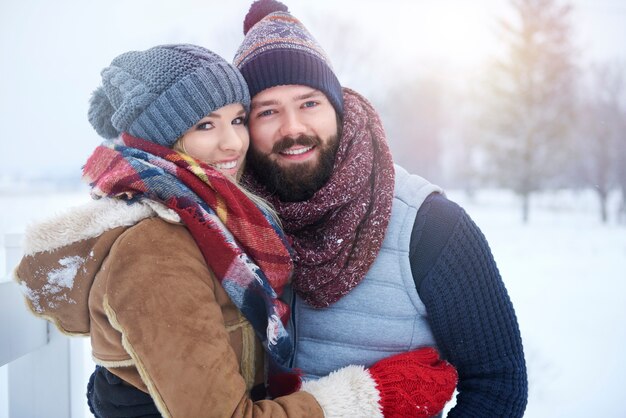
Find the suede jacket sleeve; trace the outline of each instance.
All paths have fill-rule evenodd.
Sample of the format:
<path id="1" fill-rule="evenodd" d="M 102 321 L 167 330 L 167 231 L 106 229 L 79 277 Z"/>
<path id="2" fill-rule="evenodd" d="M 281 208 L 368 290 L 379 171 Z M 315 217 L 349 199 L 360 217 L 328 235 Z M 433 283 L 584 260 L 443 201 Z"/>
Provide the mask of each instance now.
<path id="1" fill-rule="evenodd" d="M 456 367 L 459 375 L 457 402 L 447 417 L 522 417 L 527 401 L 527 376 L 520 332 L 514 310 L 485 237 L 463 209 L 438 194 L 431 194 L 418 211 L 411 239 L 410 257 L 413 274 L 419 294 L 426 307 L 432 331 L 442 356 Z"/>
<path id="2" fill-rule="evenodd" d="M 198 248 L 184 226 L 167 223 L 157 219 L 142 222 L 124 233 L 112 247 L 99 278 L 105 287 L 102 305 L 111 324 L 121 335 L 122 343 L 161 414 L 168 417 L 323 417 L 322 409 L 310 393 L 300 392 L 271 401 L 267 400 L 255 402 L 249 399 L 238 361 L 225 326 L 222 311 L 216 299 L 216 288 L 219 284 L 210 273 Z"/>

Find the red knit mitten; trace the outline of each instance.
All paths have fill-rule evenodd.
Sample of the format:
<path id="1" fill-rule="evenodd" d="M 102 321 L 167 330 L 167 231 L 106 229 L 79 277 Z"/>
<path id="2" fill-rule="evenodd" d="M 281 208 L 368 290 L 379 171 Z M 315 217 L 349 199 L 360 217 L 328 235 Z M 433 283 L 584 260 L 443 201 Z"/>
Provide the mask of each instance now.
<path id="1" fill-rule="evenodd" d="M 457 373 L 454 367 L 448 363 L 440 359 L 436 350 L 432 348 L 423 348 L 414 351 L 403 353 L 386 358 L 374 364 L 369 370 L 372 377 L 375 381 L 380 395 L 380 404 L 384 417 L 428 417 L 438 414 L 452 397 L 457 381 Z"/>
<path id="2" fill-rule="evenodd" d="M 362 417 L 379 418 L 429 417 L 438 414 L 453 394 L 457 381 L 457 373 L 453 366 L 439 359 L 438 352 L 430 347 L 391 356 L 376 363 L 369 369 L 355 365 L 347 366 L 317 380 L 309 380 L 302 383 L 301 390 L 313 395 L 322 409 L 326 418 Z"/>

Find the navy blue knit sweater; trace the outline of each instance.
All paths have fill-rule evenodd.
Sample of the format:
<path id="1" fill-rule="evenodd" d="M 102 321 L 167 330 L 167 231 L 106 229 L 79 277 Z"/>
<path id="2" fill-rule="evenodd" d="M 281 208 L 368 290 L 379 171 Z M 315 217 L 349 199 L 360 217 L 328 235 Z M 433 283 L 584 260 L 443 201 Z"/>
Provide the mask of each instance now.
<path id="1" fill-rule="evenodd" d="M 442 355 L 457 368 L 459 378 L 457 403 L 447 417 L 523 417 L 527 399 L 527 380 L 525 363 L 520 333 L 513 307 L 499 273 L 485 237 L 463 209 L 440 194 L 431 194 L 418 211 L 411 238 L 410 258 L 412 271 L 419 294 L 426 307 L 432 331 Z"/>

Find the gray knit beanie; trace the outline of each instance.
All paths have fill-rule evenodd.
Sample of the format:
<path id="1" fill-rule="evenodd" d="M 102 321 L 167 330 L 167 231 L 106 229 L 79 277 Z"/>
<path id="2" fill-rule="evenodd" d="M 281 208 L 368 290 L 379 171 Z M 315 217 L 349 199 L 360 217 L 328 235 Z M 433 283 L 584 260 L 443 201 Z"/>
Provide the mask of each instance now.
<path id="1" fill-rule="evenodd" d="M 240 102 L 248 111 L 250 98 L 245 80 L 237 69 L 215 53 L 199 46 L 183 44 L 158 46 L 144 51 L 132 51 L 120 55 L 113 60 L 110 66 L 102 70 L 102 86 L 96 89 L 91 97 L 88 117 L 90 122 L 100 136 L 108 139 L 115 138 L 123 132 L 171 148 L 178 138 L 205 116 L 226 105 Z"/>

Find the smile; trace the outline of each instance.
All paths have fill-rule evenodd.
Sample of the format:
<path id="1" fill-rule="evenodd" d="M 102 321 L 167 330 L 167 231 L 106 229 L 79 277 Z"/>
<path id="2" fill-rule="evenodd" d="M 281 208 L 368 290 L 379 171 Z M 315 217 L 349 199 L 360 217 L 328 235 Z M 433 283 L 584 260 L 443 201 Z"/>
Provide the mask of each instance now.
<path id="1" fill-rule="evenodd" d="M 306 147 L 294 149 L 285 150 L 281 152 L 281 154 L 292 155 L 300 155 L 305 153 L 309 151 L 314 147 L 312 146 L 308 146 L 310 147 Z"/>
<path id="2" fill-rule="evenodd" d="M 237 160 L 231 160 L 233 161 L 226 162 L 214 163 L 213 166 L 218 169 L 221 170 L 227 170 L 235 168 L 237 166 L 238 162 Z"/>

